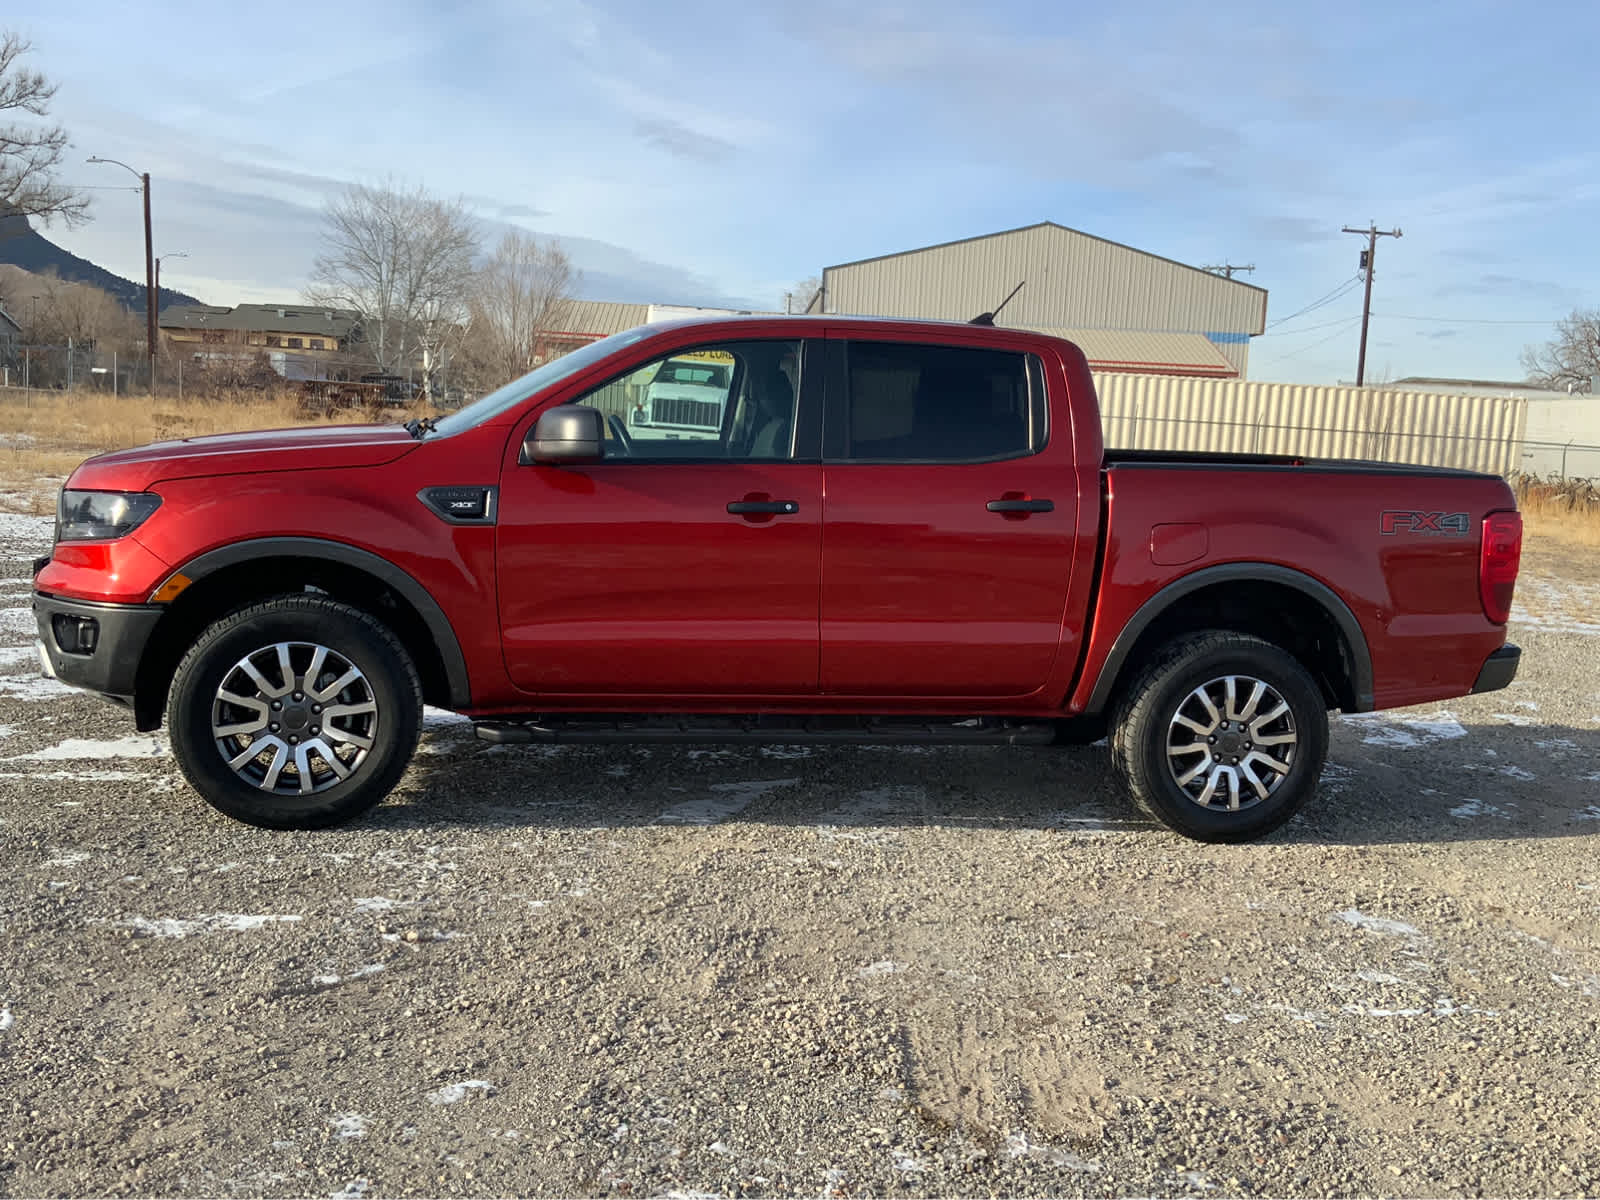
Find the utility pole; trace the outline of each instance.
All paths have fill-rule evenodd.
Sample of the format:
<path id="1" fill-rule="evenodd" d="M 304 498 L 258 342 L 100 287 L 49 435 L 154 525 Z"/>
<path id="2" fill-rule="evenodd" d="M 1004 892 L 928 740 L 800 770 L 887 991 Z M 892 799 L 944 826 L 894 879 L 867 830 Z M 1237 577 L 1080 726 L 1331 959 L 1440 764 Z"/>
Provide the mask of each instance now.
<path id="1" fill-rule="evenodd" d="M 1377 238 L 1384 236 L 1399 238 L 1403 232 L 1398 228 L 1391 231 L 1379 231 L 1370 220 L 1367 229 L 1343 227 L 1342 232 L 1364 236 L 1368 238 L 1368 249 L 1361 254 L 1360 267 L 1365 276 L 1365 286 L 1356 387 L 1364 386 L 1364 372 L 1368 338 L 1373 271 Z"/>
<path id="2" fill-rule="evenodd" d="M 1224 263 L 1220 265 L 1209 265 L 1198 268 L 1204 271 L 1215 274 L 1221 274 L 1228 279 L 1232 279 L 1234 271 L 1247 272 L 1252 272 L 1256 269 L 1253 264 L 1245 265 L 1236 265 Z"/>
<path id="3" fill-rule="evenodd" d="M 157 323 L 158 319 L 151 223 L 150 192 L 150 176 L 148 172 L 140 172 L 125 163 L 113 159 L 92 156 L 87 161 L 91 163 L 107 163 L 120 166 L 140 179 L 143 196 L 143 207 L 146 273 L 147 327 L 147 349 L 150 374 L 149 385 L 150 394 L 154 396 L 156 388 Z"/>

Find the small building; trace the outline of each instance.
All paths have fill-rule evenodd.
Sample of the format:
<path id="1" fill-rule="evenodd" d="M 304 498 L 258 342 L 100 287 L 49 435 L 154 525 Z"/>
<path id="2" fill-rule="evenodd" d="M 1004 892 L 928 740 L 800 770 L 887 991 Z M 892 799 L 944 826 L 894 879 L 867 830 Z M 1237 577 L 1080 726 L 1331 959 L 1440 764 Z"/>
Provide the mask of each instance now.
<path id="1" fill-rule="evenodd" d="M 1062 335 L 1078 343 L 1096 371 L 1229 378 L 1246 377 L 1250 337 L 1264 333 L 1268 292 L 1261 288 L 1047 221 L 1026 227 L 827 267 L 823 270 L 820 312 L 961 321 L 998 308 L 996 324 Z"/>
<path id="2" fill-rule="evenodd" d="M 160 312 L 160 330 L 179 352 L 204 357 L 266 353 L 278 373 L 292 379 L 323 378 L 360 335 L 360 317 L 355 311 L 303 305 L 242 304 L 230 308 L 204 305 L 174 306 Z"/>
<path id="3" fill-rule="evenodd" d="M 14 319 L 4 308 L 0 306 L 0 354 L 13 350 L 22 343 L 22 329 L 19 322 Z"/>

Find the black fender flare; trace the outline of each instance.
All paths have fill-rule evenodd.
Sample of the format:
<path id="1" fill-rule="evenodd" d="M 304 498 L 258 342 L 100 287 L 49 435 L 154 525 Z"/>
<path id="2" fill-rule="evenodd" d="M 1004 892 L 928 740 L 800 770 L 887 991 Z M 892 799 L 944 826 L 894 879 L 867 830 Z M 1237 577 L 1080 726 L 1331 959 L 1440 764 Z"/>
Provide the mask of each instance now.
<path id="1" fill-rule="evenodd" d="M 383 582 L 415 609 L 425 625 L 442 661 L 452 708 L 470 707 L 470 678 L 458 640 L 445 613 L 426 588 L 406 572 L 376 554 L 332 540 L 304 537 L 270 537 L 246 540 L 209 551 L 177 569 L 193 583 L 221 569 L 255 559 L 274 557 L 306 558 L 332 562 L 359 570 Z"/>
<path id="2" fill-rule="evenodd" d="M 1276 564 L 1235 562 L 1203 568 L 1168 584 L 1142 604 L 1116 638 L 1097 679 L 1085 711 L 1096 715 L 1104 711 L 1127 659 L 1141 636 L 1157 619 L 1190 594 L 1220 583 L 1251 581 L 1274 583 L 1296 590 L 1318 604 L 1331 617 L 1340 632 L 1351 658 L 1356 712 L 1372 711 L 1374 704 L 1370 647 L 1356 616 L 1342 598 L 1328 586 L 1302 572 Z"/>

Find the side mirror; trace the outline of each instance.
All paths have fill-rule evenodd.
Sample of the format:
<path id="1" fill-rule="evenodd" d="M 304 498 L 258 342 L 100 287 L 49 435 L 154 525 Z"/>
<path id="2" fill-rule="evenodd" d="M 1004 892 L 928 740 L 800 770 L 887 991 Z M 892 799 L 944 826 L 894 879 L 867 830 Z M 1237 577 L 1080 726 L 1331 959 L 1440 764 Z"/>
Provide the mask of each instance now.
<path id="1" fill-rule="evenodd" d="M 523 465 L 536 464 L 577 464 L 598 462 L 604 457 L 604 416 L 596 409 L 579 405 L 562 405 L 544 412 L 524 440 L 519 462 Z"/>

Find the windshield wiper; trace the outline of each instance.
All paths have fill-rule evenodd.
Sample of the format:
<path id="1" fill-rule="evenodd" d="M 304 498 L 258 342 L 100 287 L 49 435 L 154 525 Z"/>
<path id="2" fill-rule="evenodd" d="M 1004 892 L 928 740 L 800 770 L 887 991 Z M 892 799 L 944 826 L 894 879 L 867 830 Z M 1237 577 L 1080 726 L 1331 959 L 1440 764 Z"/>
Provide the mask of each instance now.
<path id="1" fill-rule="evenodd" d="M 404 424 L 404 428 L 413 438 L 420 440 L 428 433 L 436 431 L 437 427 L 433 418 L 429 417 L 412 418 Z"/>

